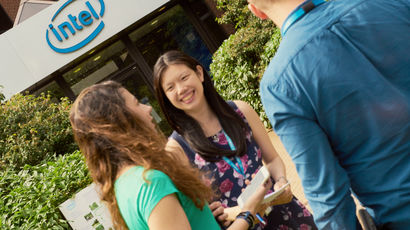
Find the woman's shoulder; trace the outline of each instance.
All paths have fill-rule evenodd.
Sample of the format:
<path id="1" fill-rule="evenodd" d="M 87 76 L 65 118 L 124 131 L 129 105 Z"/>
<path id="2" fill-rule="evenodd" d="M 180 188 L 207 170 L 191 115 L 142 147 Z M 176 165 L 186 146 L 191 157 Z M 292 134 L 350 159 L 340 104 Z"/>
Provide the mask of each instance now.
<path id="1" fill-rule="evenodd" d="M 135 183 L 140 185 L 148 183 L 149 184 L 156 181 L 167 180 L 171 180 L 168 175 L 161 171 L 160 170 L 152 169 L 145 170 L 145 168 L 141 166 L 135 166 L 131 167 L 119 177 L 116 181 L 116 185 L 125 184 Z"/>
<path id="2" fill-rule="evenodd" d="M 249 113 L 250 115 L 253 111 L 254 112 L 253 108 L 246 102 L 239 100 L 234 100 L 227 103 L 234 109 L 234 111 L 238 114 L 246 121 L 249 119 Z"/>
<path id="3" fill-rule="evenodd" d="M 194 158 L 195 156 L 195 152 L 188 143 L 182 135 L 175 131 L 173 131 L 173 132 L 168 139 L 167 146 L 166 145 L 167 150 L 173 152 L 178 158 L 184 162 L 188 162 Z"/>
<path id="4" fill-rule="evenodd" d="M 245 114 L 245 115 L 251 111 L 253 111 L 253 108 L 246 102 L 239 100 L 236 100 L 232 101 L 241 112 Z"/>
<path id="5" fill-rule="evenodd" d="M 153 169 L 149 169 L 146 173 L 145 175 L 147 180 L 151 182 L 150 183 L 157 181 L 171 181 L 170 177 L 165 173 L 159 170 Z"/>

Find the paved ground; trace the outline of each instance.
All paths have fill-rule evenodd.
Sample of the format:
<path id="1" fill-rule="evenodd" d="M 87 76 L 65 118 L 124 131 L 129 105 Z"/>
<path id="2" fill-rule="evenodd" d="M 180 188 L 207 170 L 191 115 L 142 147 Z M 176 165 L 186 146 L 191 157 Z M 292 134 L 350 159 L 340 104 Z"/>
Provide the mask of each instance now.
<path id="1" fill-rule="evenodd" d="M 301 181 L 296 171 L 295 165 L 293 163 L 290 157 L 286 151 L 279 138 L 275 133 L 271 131 L 272 132 L 268 132 L 268 134 L 276 150 L 282 159 L 286 167 L 286 172 L 288 181 L 290 181 L 293 194 L 311 211 L 312 211 L 304 195 L 303 188 L 301 184 Z"/>

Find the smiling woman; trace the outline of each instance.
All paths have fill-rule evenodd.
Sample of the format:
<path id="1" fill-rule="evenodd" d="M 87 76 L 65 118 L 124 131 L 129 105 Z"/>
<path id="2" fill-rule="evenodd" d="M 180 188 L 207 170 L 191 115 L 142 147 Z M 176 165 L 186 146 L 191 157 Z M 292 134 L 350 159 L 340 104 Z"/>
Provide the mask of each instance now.
<path id="1" fill-rule="evenodd" d="M 187 65 L 179 64 L 169 66 L 164 72 L 163 75 L 168 77 L 162 78 L 161 84 L 163 88 L 168 99 L 179 109 L 188 111 L 198 109 L 197 106 L 201 104 L 205 99 L 203 93 L 202 82 L 204 81 L 203 74 L 203 70 L 201 66 L 196 66 L 196 71 L 185 66 Z"/>
<path id="2" fill-rule="evenodd" d="M 157 97 L 165 115 L 174 130 L 168 141 L 168 146 L 185 152 L 187 164 L 191 164 L 208 173 L 206 179 L 214 188 L 218 188 L 219 196 L 214 198 L 212 205 L 216 203 L 226 207 L 233 207 L 238 205 L 238 197 L 246 186 L 245 180 L 251 180 L 253 174 L 257 173 L 264 163 L 275 183 L 271 190 L 278 190 L 287 183 L 284 164 L 269 139 L 265 129 L 256 112 L 246 103 L 242 101 L 225 101 L 214 89 L 211 79 L 197 60 L 179 51 L 169 51 L 158 58 L 154 68 L 154 83 Z M 267 216 L 267 225 L 257 225 L 254 229 L 280 229 L 285 228 L 300 229 L 305 228 L 316 229 L 313 219 L 310 213 L 293 195 L 289 187 L 282 194 L 270 203 L 272 210 Z M 222 215 L 217 217 L 222 224 L 227 224 L 226 216 Z"/>

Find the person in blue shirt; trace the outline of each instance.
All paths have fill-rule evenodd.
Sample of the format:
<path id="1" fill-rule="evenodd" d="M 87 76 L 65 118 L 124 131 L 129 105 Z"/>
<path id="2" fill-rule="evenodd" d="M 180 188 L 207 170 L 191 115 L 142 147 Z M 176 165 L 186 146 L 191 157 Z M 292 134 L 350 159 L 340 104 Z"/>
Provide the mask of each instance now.
<path id="1" fill-rule="evenodd" d="M 303 185 L 305 194 L 313 210 L 316 223 L 320 229 L 346 229 L 350 230 L 359 228 L 355 214 L 355 204 L 351 196 L 352 192 L 367 209 L 381 229 L 409 229 L 410 223 L 410 24 L 410 0 L 336 0 L 332 1 L 316 0 L 311 1 L 295 0 L 248 0 L 248 8 L 261 19 L 270 19 L 281 29 L 282 41 L 276 54 L 268 66 L 261 82 L 261 98 L 268 117 L 295 164 Z"/>

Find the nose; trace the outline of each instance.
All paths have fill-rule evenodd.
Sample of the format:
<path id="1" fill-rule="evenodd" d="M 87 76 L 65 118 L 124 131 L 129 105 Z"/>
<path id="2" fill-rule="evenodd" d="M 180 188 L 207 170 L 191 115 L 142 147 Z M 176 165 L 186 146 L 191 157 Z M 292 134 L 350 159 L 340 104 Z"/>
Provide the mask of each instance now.
<path id="1" fill-rule="evenodd" d="M 178 95 L 182 95 L 187 91 L 187 87 L 184 86 L 186 85 L 181 84 L 177 84 L 176 86 Z"/>

